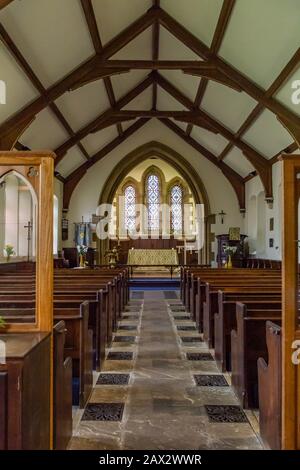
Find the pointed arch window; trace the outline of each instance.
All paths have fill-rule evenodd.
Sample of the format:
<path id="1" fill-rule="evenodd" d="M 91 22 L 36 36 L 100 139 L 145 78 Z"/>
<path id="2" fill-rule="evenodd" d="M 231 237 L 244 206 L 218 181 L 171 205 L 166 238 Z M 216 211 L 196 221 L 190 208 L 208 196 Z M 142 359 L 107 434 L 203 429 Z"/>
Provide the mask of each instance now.
<path id="1" fill-rule="evenodd" d="M 134 186 L 133 185 L 129 185 L 125 188 L 124 193 L 124 199 L 125 197 L 124 206 L 124 221 L 125 229 L 129 232 L 131 232 L 135 230 L 136 217 L 136 190 Z"/>
<path id="2" fill-rule="evenodd" d="M 183 231 L 183 193 L 182 188 L 179 184 L 175 184 L 170 191 L 170 198 L 171 220 L 171 229 L 173 233 L 178 233 Z"/>
<path id="3" fill-rule="evenodd" d="M 160 185 L 160 181 L 159 177 L 155 174 L 149 174 L 146 180 L 147 209 L 148 207 L 148 229 L 151 231 L 158 231 L 160 227 L 160 197 L 161 199 L 160 190 L 161 192 Z"/>

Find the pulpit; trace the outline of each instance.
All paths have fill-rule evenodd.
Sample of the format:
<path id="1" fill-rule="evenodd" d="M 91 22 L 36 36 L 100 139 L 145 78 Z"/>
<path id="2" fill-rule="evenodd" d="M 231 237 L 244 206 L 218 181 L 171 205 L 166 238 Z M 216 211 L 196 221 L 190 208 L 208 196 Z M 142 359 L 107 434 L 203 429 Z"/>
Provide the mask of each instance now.
<path id="1" fill-rule="evenodd" d="M 240 239 L 236 240 L 230 239 L 230 234 L 220 234 L 222 235 L 217 235 L 218 249 L 217 255 L 217 259 L 218 267 L 224 266 L 227 261 L 227 255 L 224 249 L 228 246 L 236 248 L 236 251 L 232 257 L 232 261 L 233 267 L 243 267 L 246 260 L 245 251 L 245 240 L 247 237 L 247 235 L 240 235 Z"/>

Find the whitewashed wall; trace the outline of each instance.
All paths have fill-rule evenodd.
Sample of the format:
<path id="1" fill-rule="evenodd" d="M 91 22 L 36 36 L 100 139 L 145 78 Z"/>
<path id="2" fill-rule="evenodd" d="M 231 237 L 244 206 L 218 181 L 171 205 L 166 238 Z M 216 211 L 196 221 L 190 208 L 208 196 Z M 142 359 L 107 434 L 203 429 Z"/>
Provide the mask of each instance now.
<path id="1" fill-rule="evenodd" d="M 249 234 L 249 242 L 250 252 L 256 252 L 257 257 L 272 259 L 281 259 L 281 172 L 281 163 L 279 162 L 272 166 L 273 182 L 273 192 L 274 200 L 273 204 L 270 208 L 264 200 L 264 193 L 262 184 L 258 176 L 252 179 L 246 183 L 246 206 L 245 229 L 247 234 Z M 270 232 L 270 218 L 274 217 L 274 230 Z M 269 247 L 269 239 L 274 238 L 274 244 L 273 248 Z"/>

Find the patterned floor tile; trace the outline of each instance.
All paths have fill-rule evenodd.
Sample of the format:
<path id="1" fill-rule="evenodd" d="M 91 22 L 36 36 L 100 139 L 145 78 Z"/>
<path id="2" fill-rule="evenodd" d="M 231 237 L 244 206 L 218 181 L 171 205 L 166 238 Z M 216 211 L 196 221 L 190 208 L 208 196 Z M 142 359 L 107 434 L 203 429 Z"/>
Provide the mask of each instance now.
<path id="1" fill-rule="evenodd" d="M 137 329 L 136 325 L 119 325 L 118 330 L 132 331 Z"/>
<path id="2" fill-rule="evenodd" d="M 165 299 L 175 299 L 179 298 L 179 291 L 165 291 L 163 292 Z"/>
<path id="3" fill-rule="evenodd" d="M 125 352 L 119 351 L 121 352 L 109 352 L 107 356 L 107 359 L 110 360 L 132 360 L 133 358 L 133 352 L 129 352 L 123 351 Z"/>
<path id="4" fill-rule="evenodd" d="M 196 328 L 194 326 L 184 325 L 177 325 L 177 330 L 180 331 L 196 331 Z"/>
<path id="5" fill-rule="evenodd" d="M 82 421 L 121 421 L 122 419 L 124 408 L 124 403 L 89 403 L 85 409 L 82 419 Z"/>
<path id="6" fill-rule="evenodd" d="M 136 338 L 135 336 L 119 336 L 119 335 L 114 337 L 114 342 L 126 342 L 131 343 L 135 342 Z"/>
<path id="7" fill-rule="evenodd" d="M 203 342 L 203 339 L 199 337 L 187 336 L 183 336 L 185 337 L 180 337 L 181 341 L 184 343 L 190 343 Z"/>
<path id="8" fill-rule="evenodd" d="M 190 352 L 186 353 L 187 360 L 194 361 L 214 361 L 213 356 L 209 353 L 188 353 Z"/>
<path id="9" fill-rule="evenodd" d="M 181 316 L 175 315 L 173 316 L 174 320 L 190 320 L 190 316 L 188 315 L 183 315 Z"/>
<path id="10" fill-rule="evenodd" d="M 132 291 L 130 294 L 131 299 L 144 299 L 144 292 L 142 291 Z"/>
<path id="11" fill-rule="evenodd" d="M 100 374 L 96 384 L 99 385 L 128 385 L 130 377 L 130 375 L 128 374 L 102 374 L 104 373 Z"/>
<path id="12" fill-rule="evenodd" d="M 194 378 L 197 386 L 218 387 L 229 387 L 228 383 L 223 375 L 215 375 L 217 374 L 209 375 L 202 374 L 200 375 L 194 375 Z"/>
<path id="13" fill-rule="evenodd" d="M 234 405 L 204 405 L 205 409 L 208 415 L 210 422 L 225 423 L 248 423 L 247 418 L 243 410 L 240 406 Z"/>
<path id="14" fill-rule="evenodd" d="M 139 315 L 131 314 L 124 314 L 126 315 L 122 315 L 122 319 L 127 320 L 135 320 L 139 319 Z"/>

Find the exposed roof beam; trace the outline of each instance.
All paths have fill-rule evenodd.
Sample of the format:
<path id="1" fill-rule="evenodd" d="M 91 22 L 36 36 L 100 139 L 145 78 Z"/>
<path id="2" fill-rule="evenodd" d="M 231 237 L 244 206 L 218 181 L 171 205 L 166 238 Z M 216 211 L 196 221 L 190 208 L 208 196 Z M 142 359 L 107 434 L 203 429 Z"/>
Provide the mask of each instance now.
<path id="1" fill-rule="evenodd" d="M 161 122 L 165 125 L 188 144 L 190 145 L 202 155 L 218 167 L 230 182 L 234 189 L 238 199 L 240 210 L 243 211 L 245 210 L 245 187 L 243 178 L 231 168 L 227 165 L 222 162 L 218 162 L 218 160 L 216 156 L 195 140 L 190 136 L 186 135 L 186 133 L 178 126 L 169 119 L 161 119 Z"/>
<path id="2" fill-rule="evenodd" d="M 210 53 L 213 55 L 217 54 L 219 50 L 227 28 L 235 3 L 235 0 L 224 0 L 212 41 L 210 48 Z M 201 103 L 205 93 L 208 83 L 208 78 L 203 77 L 200 82 L 194 102 L 194 106 L 197 108 L 201 106 Z M 189 136 L 192 131 L 193 125 L 191 124 L 187 126 L 186 132 Z"/>
<path id="3" fill-rule="evenodd" d="M 117 147 L 147 123 L 149 119 L 140 119 L 137 121 L 124 131 L 122 136 L 117 137 L 98 152 L 91 157 L 91 159 L 83 164 L 69 175 L 66 179 L 64 187 L 63 204 L 64 209 L 68 209 L 70 199 L 75 188 L 80 180 L 91 166 L 103 158 Z"/>
<path id="4" fill-rule="evenodd" d="M 21 53 L 1 23 L 0 24 L 0 38 L 21 68 L 25 73 L 31 82 L 43 97 L 45 95 L 46 91 L 43 85 Z M 54 103 L 50 103 L 49 107 L 56 117 L 60 122 L 71 137 L 75 135 L 73 130 L 67 121 L 58 108 Z M 89 159 L 89 154 L 81 143 L 78 143 L 78 147 L 86 159 Z"/>
<path id="5" fill-rule="evenodd" d="M 151 26 L 157 17 L 158 9 L 151 9 L 126 28 L 103 47 L 101 54 L 93 56 L 62 79 L 47 89 L 45 95 L 36 99 L 2 124 L 0 127 L 0 150 L 4 150 L 11 149 L 17 140 L 39 112 L 67 91 L 80 82 L 86 82 L 90 76 L 93 76 L 95 65 L 98 63 L 99 59 L 106 60 L 115 54 L 150 26 Z"/>
<path id="6" fill-rule="evenodd" d="M 267 95 L 271 97 L 273 95 L 284 85 L 287 80 L 299 66 L 300 62 L 300 47 L 298 49 L 275 80 L 274 81 L 266 92 Z M 264 110 L 264 106 L 259 103 L 252 111 L 239 129 L 236 134 L 237 137 L 241 137 L 249 128 L 251 126 Z M 233 147 L 232 143 L 229 143 L 221 153 L 219 156 L 219 160 L 223 160 Z"/>
<path id="7" fill-rule="evenodd" d="M 101 54 L 103 48 L 97 23 L 92 2 L 92 0 L 81 0 L 81 4 L 85 15 L 86 20 L 92 40 L 96 54 Z M 104 78 L 104 83 L 109 102 L 111 107 L 115 106 L 115 97 L 111 80 L 109 77 Z M 119 136 L 123 133 L 121 124 L 116 125 Z"/>
<path id="8" fill-rule="evenodd" d="M 300 129 L 300 118 L 292 112 L 278 101 L 271 97 L 266 96 L 265 90 L 260 87 L 232 66 L 227 63 L 221 58 L 216 56 L 212 58 L 210 50 L 206 45 L 174 19 L 165 11 L 161 9 L 159 11 L 159 18 L 160 24 L 181 41 L 188 47 L 205 60 L 212 60 L 216 66 L 218 70 L 225 74 L 239 86 L 249 95 L 271 111 L 287 124 L 291 123 L 291 131 L 295 127 Z"/>
<path id="9" fill-rule="evenodd" d="M 157 61 L 159 57 L 159 44 L 160 28 L 159 23 L 157 20 L 153 23 L 152 30 L 152 59 L 153 61 Z M 156 110 L 157 102 L 157 85 L 156 80 L 153 84 L 152 97 L 152 109 Z M 160 8 L 160 0 L 153 0 L 153 7 L 156 8 Z"/>
<path id="10" fill-rule="evenodd" d="M 115 103 L 115 108 L 111 108 L 101 114 L 96 118 L 92 121 L 79 130 L 73 137 L 69 139 L 55 150 L 57 157 L 55 162 L 56 166 L 69 149 L 85 137 L 95 129 L 98 128 L 99 131 L 102 124 L 103 128 L 107 127 L 106 124 L 109 120 L 114 118 L 114 112 L 119 109 L 125 106 L 137 96 L 149 87 L 153 82 L 153 78 L 151 74 L 148 77 L 127 93 L 119 100 Z"/>
<path id="11" fill-rule="evenodd" d="M 2 9 L 11 3 L 13 0 L 0 0 L 0 10 Z"/>
<path id="12" fill-rule="evenodd" d="M 199 116 L 204 119 L 207 123 L 213 127 L 224 137 L 231 142 L 242 151 L 244 155 L 258 172 L 260 176 L 266 192 L 266 198 L 272 198 L 272 175 L 271 166 L 267 160 L 253 148 L 245 142 L 235 136 L 231 131 L 202 110 L 199 110 Z M 157 73 L 157 78 L 158 84 L 164 88 L 172 96 L 180 102 L 187 108 L 194 111 L 194 106 L 193 102 L 167 80 Z"/>

